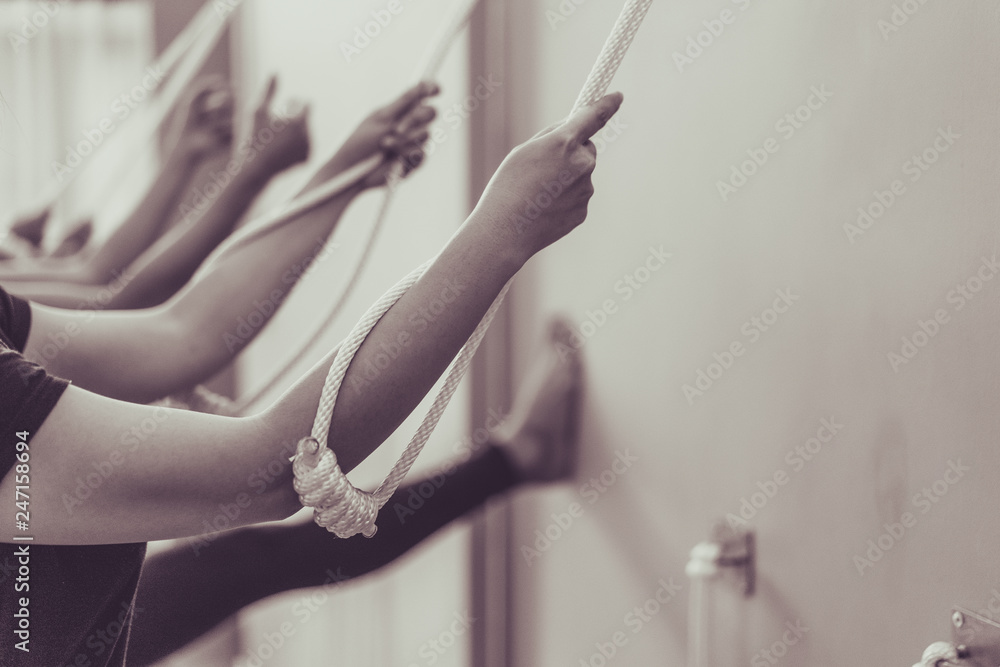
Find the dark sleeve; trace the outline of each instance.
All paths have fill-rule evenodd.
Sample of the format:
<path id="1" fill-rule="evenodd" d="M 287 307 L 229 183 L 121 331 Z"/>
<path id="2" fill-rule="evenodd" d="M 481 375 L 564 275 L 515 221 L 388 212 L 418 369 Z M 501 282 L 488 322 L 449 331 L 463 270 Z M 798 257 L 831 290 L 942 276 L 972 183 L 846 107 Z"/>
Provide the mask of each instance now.
<path id="1" fill-rule="evenodd" d="M 31 323 L 31 314 L 30 305 L 22 299 L 10 295 L 0 288 L 0 335 L 14 350 L 23 351 L 30 331 Z"/>
<path id="2" fill-rule="evenodd" d="M 31 323 L 31 314 L 29 304 L 0 290 L 0 366 L 0 478 L 6 475 L 15 462 L 17 433 L 27 431 L 29 440 L 41 426 L 60 398 L 68 383 L 47 374 L 41 367 L 26 360 L 19 352 L 26 343 Z M 5 342 L 12 344 L 15 349 L 10 349 Z"/>

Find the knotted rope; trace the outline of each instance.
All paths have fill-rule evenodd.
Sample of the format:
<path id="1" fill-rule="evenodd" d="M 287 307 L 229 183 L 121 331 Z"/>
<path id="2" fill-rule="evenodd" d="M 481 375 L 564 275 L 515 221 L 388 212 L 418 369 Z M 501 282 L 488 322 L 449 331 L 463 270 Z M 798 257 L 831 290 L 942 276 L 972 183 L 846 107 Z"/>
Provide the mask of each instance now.
<path id="1" fill-rule="evenodd" d="M 431 260 L 412 272 L 393 287 L 369 309 L 340 347 L 327 376 L 310 437 L 302 438 L 293 459 L 294 485 L 303 505 L 314 508 L 314 521 L 339 537 L 346 538 L 361 533 L 370 538 L 376 531 L 375 520 L 379 511 L 397 489 L 436 426 L 509 289 L 510 283 L 505 285 L 455 359 L 447 374 L 443 385 L 424 419 L 397 462 L 380 486 L 372 493 L 359 490 L 350 483 L 339 466 L 334 452 L 326 446 L 327 434 L 338 394 L 348 367 L 357 351 L 382 316 L 424 273 L 431 264 Z M 574 107 L 574 111 L 594 103 L 603 96 L 651 5 L 653 0 L 628 0 L 613 29 Z"/>
<path id="2" fill-rule="evenodd" d="M 958 649 L 955 644 L 948 642 L 936 642 L 928 647 L 924 652 L 920 663 L 915 664 L 913 667 L 941 667 L 956 666 L 960 664 L 960 657 Z"/>

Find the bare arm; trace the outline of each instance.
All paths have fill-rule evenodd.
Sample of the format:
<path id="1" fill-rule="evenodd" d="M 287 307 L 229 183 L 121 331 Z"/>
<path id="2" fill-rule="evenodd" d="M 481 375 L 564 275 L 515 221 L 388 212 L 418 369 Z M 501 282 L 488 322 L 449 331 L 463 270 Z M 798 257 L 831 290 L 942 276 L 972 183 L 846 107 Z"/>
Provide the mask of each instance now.
<path id="1" fill-rule="evenodd" d="M 62 283 L 103 286 L 115 278 L 115 272 L 121 272 L 152 244 L 175 213 L 183 190 L 198 165 L 209 155 L 230 143 L 232 128 L 232 97 L 218 82 L 206 82 L 192 91 L 182 103 L 183 112 L 176 140 L 170 142 L 173 147 L 157 176 L 130 215 L 94 253 L 84 259 L 75 257 L 56 259 L 26 259 L 0 265 L 0 280 L 10 287 L 9 291 L 53 306 L 67 307 L 62 297 Z M 57 282 L 50 290 L 39 283 Z M 30 283 L 21 289 L 16 283 Z"/>
<path id="2" fill-rule="evenodd" d="M 188 282 L 205 259 L 232 231 L 259 194 L 273 177 L 290 167 L 305 161 L 309 156 L 308 107 L 289 117 L 274 114 L 271 108 L 277 84 L 276 78 L 272 78 L 255 110 L 249 136 L 237 149 L 235 158 L 227 165 L 223 179 L 229 179 L 215 199 L 200 206 L 196 200 L 185 202 L 188 218 L 159 240 L 128 267 L 126 280 L 122 290 L 114 294 L 108 307 L 115 309 L 147 308 L 164 303 Z"/>
<path id="3" fill-rule="evenodd" d="M 394 430 L 440 374 L 503 285 L 529 257 L 575 228 L 585 217 L 596 150 L 588 140 L 616 111 L 621 99 L 610 95 L 555 129 L 516 149 L 500 168 L 474 212 L 423 277 L 378 323 L 349 369 L 330 429 L 330 442 L 345 468 L 350 469 L 380 444 L 383 434 Z M 128 406 L 71 387 L 32 441 L 32 474 L 38 491 L 31 501 L 40 518 L 32 523 L 37 543 L 106 543 L 202 533 L 202 521 L 218 512 L 218 505 L 235 503 L 257 469 L 284 453 L 288 444 L 308 432 L 329 358 L 315 368 L 277 404 L 257 417 L 237 419 L 165 411 L 158 425 L 116 465 L 115 471 L 69 519 L 61 495 L 73 487 L 80 472 L 110 457 L 129 429 L 150 419 L 156 422 L 155 408 Z M 297 509 L 287 467 L 256 503 L 250 503 L 231 525 L 284 517 Z M 363 369 L 389 342 L 398 342 L 406 332 L 413 336 L 393 363 L 371 379 Z M 422 328 L 415 325 L 409 315 L 441 297 L 444 290 L 451 290 L 452 301 Z M 560 192 L 532 219 L 522 218 L 525 207 L 558 182 Z M 0 535 L 13 534 L 12 517 L 0 515 Z M 0 495 L 13 493 L 11 474 L 0 483 Z M 33 327 L 29 348 L 38 337 Z"/>
<path id="4" fill-rule="evenodd" d="M 28 357 L 46 363 L 50 371 L 98 394 L 135 402 L 148 402 L 201 383 L 226 365 L 253 339 L 323 249 L 324 243 L 355 196 L 374 183 L 364 182 L 302 216 L 299 220 L 212 263 L 199 278 L 160 307 L 135 311 L 74 312 L 35 306 L 33 332 L 38 332 L 36 349 L 29 339 Z M 407 127 L 400 148 L 418 146 L 427 138 L 426 125 L 433 117 L 433 110 L 421 102 L 431 91 L 414 89 L 378 114 L 386 112 L 385 117 L 368 118 L 320 173 L 324 177 L 331 165 L 335 170 L 345 151 L 362 146 L 364 158 L 377 151 L 388 130 L 402 123 Z M 46 355 L 46 347 L 54 336 L 65 342 L 66 352 Z M 316 187 L 323 179 L 318 177 L 310 187 Z"/>

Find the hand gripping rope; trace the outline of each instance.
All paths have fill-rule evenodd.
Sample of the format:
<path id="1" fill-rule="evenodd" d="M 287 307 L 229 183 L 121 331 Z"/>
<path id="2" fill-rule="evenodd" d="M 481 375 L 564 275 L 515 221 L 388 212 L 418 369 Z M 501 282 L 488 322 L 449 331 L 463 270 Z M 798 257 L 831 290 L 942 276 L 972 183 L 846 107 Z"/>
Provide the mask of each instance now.
<path id="1" fill-rule="evenodd" d="M 375 520 L 379 511 L 399 486 L 439 421 L 511 284 L 505 285 L 451 366 L 439 393 L 417 431 L 384 481 L 374 492 L 361 491 L 352 485 L 338 465 L 335 453 L 325 445 L 338 393 L 351 360 L 381 317 L 423 274 L 433 259 L 416 269 L 393 287 L 370 308 L 340 347 L 328 374 L 310 436 L 302 439 L 293 458 L 294 486 L 303 505 L 314 508 L 315 522 L 343 539 L 361 533 L 370 538 L 376 531 Z M 629 0 L 618 19 L 574 106 L 573 113 L 597 101 L 605 93 L 653 0 Z"/>
<path id="2" fill-rule="evenodd" d="M 276 385 L 309 354 L 339 315 L 348 297 L 353 291 L 370 256 L 379 233 L 384 224 L 397 187 L 404 175 L 403 161 L 396 159 L 387 176 L 387 187 L 378 212 L 356 265 L 347 283 L 325 317 L 295 355 L 281 366 L 258 390 L 236 401 L 231 409 L 237 413 L 242 413 Z M 426 56 L 423 64 L 417 68 L 418 81 L 430 81 L 435 78 L 451 46 L 469 19 L 479 0 L 460 0 L 452 12 L 452 19 L 446 23 L 440 35 L 432 42 L 433 46 Z M 378 155 L 364 161 L 330 183 L 315 197 L 318 203 L 328 200 L 381 166 L 383 156 Z M 294 201 L 292 207 L 271 222 L 275 227 L 264 226 L 256 227 L 252 235 L 239 241 L 239 246 L 271 231 L 299 213 L 298 206 Z"/>
<path id="3" fill-rule="evenodd" d="M 231 400 L 215 393 L 200 385 L 188 392 L 171 397 L 171 404 L 220 415 L 235 416 L 244 414 L 306 357 L 337 318 L 344 304 L 356 285 L 375 245 L 378 234 L 386 219 L 396 187 L 402 179 L 405 166 L 397 159 L 391 166 L 387 176 L 387 189 L 363 249 L 348 282 L 324 318 L 294 356 L 282 364 L 259 389 L 236 400 Z M 380 153 L 356 164 L 318 187 L 288 203 L 284 208 L 268 216 L 264 220 L 234 234 L 217 248 L 204 262 L 194 278 L 198 278 L 208 271 L 211 266 L 232 252 L 274 232 L 352 187 L 382 166 L 384 158 Z M 453 18 L 447 22 L 421 66 L 417 70 L 420 81 L 430 81 L 435 77 L 449 49 L 471 16 L 479 0 L 459 0 L 451 13 Z"/>

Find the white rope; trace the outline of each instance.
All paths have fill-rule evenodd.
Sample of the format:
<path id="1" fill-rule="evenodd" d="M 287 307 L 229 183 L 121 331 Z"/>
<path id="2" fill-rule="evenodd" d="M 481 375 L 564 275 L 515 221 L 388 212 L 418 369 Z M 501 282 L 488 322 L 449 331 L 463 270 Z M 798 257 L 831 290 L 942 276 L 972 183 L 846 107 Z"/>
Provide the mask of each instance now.
<path id="1" fill-rule="evenodd" d="M 361 254 L 347 283 L 342 290 L 337 300 L 307 340 L 299 347 L 299 351 L 279 368 L 258 390 L 237 400 L 230 408 L 238 414 L 244 413 L 274 387 L 282 383 L 284 379 L 311 351 L 336 320 L 348 298 L 352 294 L 369 259 L 380 231 L 387 217 L 388 209 L 392 199 L 391 190 L 386 193 L 375 221 L 369 233 Z"/>
<path id="2" fill-rule="evenodd" d="M 913 667 L 946 667 L 959 664 L 960 658 L 957 646 L 949 642 L 935 642 L 926 649 L 922 656 L 921 662 L 914 665 Z"/>
<path id="3" fill-rule="evenodd" d="M 294 484 L 303 505 L 314 508 L 314 521 L 344 539 L 360 533 L 370 538 L 376 531 L 375 520 L 379 511 L 399 486 L 439 421 L 509 288 L 510 283 L 505 285 L 449 369 L 442 387 L 417 431 L 384 481 L 373 493 L 362 491 L 352 485 L 338 465 L 334 452 L 325 445 L 337 396 L 349 365 L 360 346 L 382 316 L 423 275 L 433 259 L 409 274 L 372 306 L 341 346 L 328 373 L 311 435 L 301 440 L 293 460 Z M 649 8 L 653 0 L 629 0 L 618 19 L 573 109 L 591 104 L 602 97 Z"/>
<path id="4" fill-rule="evenodd" d="M 355 288 L 375 246 L 375 242 L 386 220 L 398 183 L 403 179 L 404 169 L 402 162 L 397 160 L 392 166 L 387 177 L 387 186 L 381 205 L 354 270 L 337 300 L 296 354 L 286 362 L 256 391 L 238 400 L 229 408 L 243 413 L 283 380 L 311 351 L 336 320 L 348 298 Z M 311 191 L 308 196 L 293 201 L 289 207 L 228 243 L 225 248 L 216 252 L 204 263 L 206 267 L 226 254 L 278 229 L 306 211 L 327 201 L 355 184 L 383 164 L 381 156 L 375 156 L 322 186 Z M 470 19 L 479 0 L 459 0 L 451 12 L 451 19 L 432 43 L 432 47 L 417 70 L 417 81 L 429 81 L 435 78 L 450 48 Z"/>

